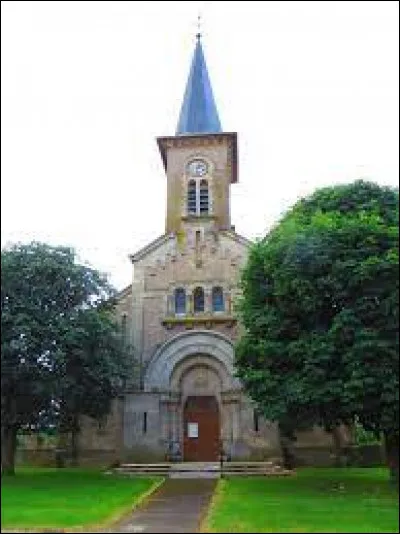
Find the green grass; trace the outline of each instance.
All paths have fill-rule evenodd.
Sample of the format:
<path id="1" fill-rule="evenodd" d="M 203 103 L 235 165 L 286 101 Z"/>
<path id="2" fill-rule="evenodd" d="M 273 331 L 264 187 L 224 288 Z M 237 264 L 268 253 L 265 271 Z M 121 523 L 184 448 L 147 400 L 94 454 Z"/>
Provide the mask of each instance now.
<path id="1" fill-rule="evenodd" d="M 161 479 L 156 477 L 142 478 L 132 478 L 113 475 L 106 475 L 97 470 L 73 468 L 58 469 L 50 468 L 21 468 L 16 471 L 16 476 L 2 476 L 1 501 L 1 523 L 2 529 L 70 528 L 77 528 L 92 525 L 99 525 L 126 512 L 147 492 Z"/>
<path id="2" fill-rule="evenodd" d="M 369 532 L 392 533 L 399 532 L 398 492 L 388 484 L 388 471 L 384 468 L 302 468 L 294 476 L 269 478 L 233 478 L 220 480 L 212 505 L 202 530 L 208 532 L 236 532 L 240 533 L 295 532 L 329 532 L 354 533 Z"/>

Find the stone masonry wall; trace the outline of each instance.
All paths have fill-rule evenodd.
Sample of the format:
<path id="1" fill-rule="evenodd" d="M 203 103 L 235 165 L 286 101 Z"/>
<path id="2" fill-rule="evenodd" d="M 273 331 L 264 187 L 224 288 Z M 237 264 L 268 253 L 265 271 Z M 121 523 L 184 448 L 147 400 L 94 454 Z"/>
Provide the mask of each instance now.
<path id="1" fill-rule="evenodd" d="M 223 287 L 227 314 L 232 314 L 234 301 L 238 293 L 237 288 L 239 270 L 246 260 L 246 246 L 241 242 L 229 236 L 220 235 L 217 242 L 211 232 L 201 242 L 201 265 L 196 267 L 196 259 L 198 255 L 195 248 L 189 243 L 180 244 L 176 241 L 162 261 L 157 253 L 154 258 L 150 256 L 140 261 L 136 274 L 140 273 L 143 278 L 134 285 L 138 292 L 133 297 L 134 301 L 141 302 L 141 307 L 136 310 L 138 317 L 134 323 L 137 329 L 133 331 L 133 340 L 141 340 L 140 345 L 136 348 L 142 352 L 143 364 L 145 365 L 160 345 L 176 334 L 184 330 L 186 326 L 181 324 L 168 328 L 162 323 L 170 312 L 168 299 L 173 299 L 174 289 L 178 287 L 184 287 L 189 294 L 198 285 L 204 287 L 206 294 L 206 313 L 210 313 L 211 304 L 210 300 L 212 287 L 218 285 Z M 233 339 L 237 337 L 237 325 L 219 323 L 211 327 Z"/>

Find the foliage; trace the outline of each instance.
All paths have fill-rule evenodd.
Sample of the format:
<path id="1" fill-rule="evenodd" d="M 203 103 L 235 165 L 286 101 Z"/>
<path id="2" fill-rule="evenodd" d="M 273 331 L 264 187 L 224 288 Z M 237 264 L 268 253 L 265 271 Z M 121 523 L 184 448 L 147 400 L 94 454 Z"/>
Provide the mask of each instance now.
<path id="1" fill-rule="evenodd" d="M 3 529 L 21 529 L 64 528 L 98 526 L 129 511 L 138 501 L 158 483 L 158 479 L 153 477 L 133 479 L 120 476 L 110 476 L 95 470 L 74 469 L 68 468 L 61 470 L 50 468 L 19 468 L 17 477 L 3 477 L 1 492 L 2 503 L 1 512 L 1 524 Z"/>
<path id="2" fill-rule="evenodd" d="M 398 191 L 363 181 L 357 181 L 351 184 L 325 188 L 298 202 L 283 218 L 267 237 L 254 245 L 242 276 L 243 297 L 239 305 L 239 311 L 245 330 L 236 350 L 236 365 L 239 375 L 247 390 L 269 420 L 290 420 L 293 424 L 316 423 L 331 429 L 341 423 L 352 422 L 357 415 L 364 429 L 398 438 L 399 421 L 398 408 L 398 373 L 399 367 L 398 312 L 399 258 L 398 235 Z"/>
<path id="3" fill-rule="evenodd" d="M 78 416 L 82 414 L 98 419 L 107 414 L 110 409 L 111 401 L 122 391 L 125 381 L 128 376 L 129 362 L 125 354 L 122 350 L 120 331 L 116 323 L 112 321 L 111 310 L 103 308 L 80 310 L 71 320 L 64 334 L 63 343 L 65 347 L 65 354 L 60 371 L 61 380 L 58 401 L 62 430 L 79 430 Z"/>
<path id="4" fill-rule="evenodd" d="M 354 427 L 354 441 L 356 445 L 368 445 L 381 443 L 380 442 L 375 433 L 367 430 L 358 422 L 357 418 L 355 418 Z"/>
<path id="5" fill-rule="evenodd" d="M 110 399 L 118 393 L 127 371 L 122 352 L 121 337 L 112 319 L 112 299 L 114 291 L 105 277 L 93 269 L 78 262 L 74 250 L 64 247 L 53 247 L 39 242 L 25 245 L 15 244 L 1 251 L 1 326 L 2 330 L 1 349 L 1 385 L 2 435 L 10 438 L 9 446 L 2 449 L 2 463 L 7 463 L 10 459 L 3 458 L 3 454 L 12 455 L 16 433 L 20 428 L 42 430 L 63 424 L 64 430 L 73 419 L 75 431 L 78 413 L 99 417 L 108 412 Z"/>
<path id="6" fill-rule="evenodd" d="M 247 532 L 251 533 L 264 532 L 320 532 L 398 532 L 398 495 L 385 481 L 385 468 L 341 468 L 300 468 L 295 475 L 286 477 L 232 478 L 219 481 L 215 498 L 203 530 L 209 532 Z"/>

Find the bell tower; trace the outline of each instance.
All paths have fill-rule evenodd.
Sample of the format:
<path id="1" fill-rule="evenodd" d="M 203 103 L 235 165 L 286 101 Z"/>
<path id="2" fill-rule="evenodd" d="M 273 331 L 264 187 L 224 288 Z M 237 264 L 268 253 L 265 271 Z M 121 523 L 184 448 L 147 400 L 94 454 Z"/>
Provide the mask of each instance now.
<path id="1" fill-rule="evenodd" d="M 230 213 L 230 184 L 237 182 L 237 133 L 223 133 L 213 93 L 202 48 L 200 32 L 198 33 L 193 57 L 179 118 L 175 136 L 159 137 L 157 140 L 167 178 L 167 195 L 166 232 L 184 235 L 194 231 L 217 231 L 231 228 Z"/>

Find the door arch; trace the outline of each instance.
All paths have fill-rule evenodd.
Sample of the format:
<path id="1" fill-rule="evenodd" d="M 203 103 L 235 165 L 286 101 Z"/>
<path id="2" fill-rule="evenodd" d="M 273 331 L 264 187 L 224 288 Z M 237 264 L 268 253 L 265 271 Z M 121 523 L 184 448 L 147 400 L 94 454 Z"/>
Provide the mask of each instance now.
<path id="1" fill-rule="evenodd" d="M 220 416 L 218 403 L 215 396 L 188 396 L 185 403 L 183 413 L 183 457 L 184 461 L 196 461 L 201 462 L 218 460 L 220 439 Z"/>

